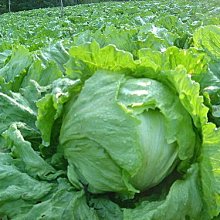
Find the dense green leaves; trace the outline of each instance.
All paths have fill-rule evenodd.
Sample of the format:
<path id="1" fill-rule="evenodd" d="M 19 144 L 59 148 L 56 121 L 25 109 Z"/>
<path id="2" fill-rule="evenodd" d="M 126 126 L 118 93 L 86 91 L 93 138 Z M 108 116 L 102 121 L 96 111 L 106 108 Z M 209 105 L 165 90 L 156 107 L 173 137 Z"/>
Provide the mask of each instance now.
<path id="1" fill-rule="evenodd" d="M 0 198 L 0 219 L 80 219 L 102 220 L 143 219 L 155 220 L 166 219 L 200 219 L 209 220 L 219 215 L 220 209 L 220 129 L 220 59 L 219 2 L 215 0 L 194 2 L 190 1 L 159 1 L 130 2 L 81 5 L 74 7 L 66 7 L 62 19 L 58 8 L 6 14 L 0 16 Z"/>

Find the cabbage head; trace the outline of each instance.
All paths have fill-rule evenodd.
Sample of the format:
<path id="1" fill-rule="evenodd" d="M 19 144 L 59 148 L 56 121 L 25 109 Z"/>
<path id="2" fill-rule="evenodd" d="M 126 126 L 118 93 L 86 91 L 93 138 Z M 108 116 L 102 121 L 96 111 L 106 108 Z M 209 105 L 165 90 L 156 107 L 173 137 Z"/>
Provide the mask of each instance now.
<path id="1" fill-rule="evenodd" d="M 68 161 L 68 175 L 69 179 L 74 186 L 78 186 L 83 185 L 88 187 L 88 191 L 93 193 L 116 192 L 122 194 L 129 195 L 146 190 L 159 184 L 175 169 L 186 167 L 189 160 L 191 160 L 195 152 L 198 139 L 190 116 L 181 103 L 177 94 L 173 89 L 160 82 L 153 79 L 145 78 L 135 78 L 127 76 L 124 74 L 101 70 L 97 72 L 86 81 L 77 99 L 75 97 L 68 103 L 62 125 L 60 136 L 60 142 L 64 150 L 64 154 Z"/>

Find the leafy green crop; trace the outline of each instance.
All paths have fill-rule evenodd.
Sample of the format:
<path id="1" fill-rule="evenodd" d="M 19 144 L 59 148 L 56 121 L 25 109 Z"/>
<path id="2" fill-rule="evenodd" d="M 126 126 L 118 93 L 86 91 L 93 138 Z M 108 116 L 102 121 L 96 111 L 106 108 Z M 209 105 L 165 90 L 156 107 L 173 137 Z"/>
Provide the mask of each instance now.
<path id="1" fill-rule="evenodd" d="M 65 219 L 142 220 L 152 220 L 213 219 L 220 214 L 220 65 L 220 6 L 218 1 L 153 1 L 92 4 L 65 8 L 65 16 L 60 19 L 58 9 L 44 9 L 0 15 L 0 199 L 0 219 Z"/>

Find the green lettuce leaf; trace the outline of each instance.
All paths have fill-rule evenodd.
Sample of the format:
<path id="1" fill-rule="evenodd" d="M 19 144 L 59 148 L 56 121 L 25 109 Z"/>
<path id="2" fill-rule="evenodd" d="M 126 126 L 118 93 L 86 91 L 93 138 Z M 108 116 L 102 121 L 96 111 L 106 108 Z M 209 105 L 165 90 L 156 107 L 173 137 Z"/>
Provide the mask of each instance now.
<path id="1" fill-rule="evenodd" d="M 202 49 L 208 53 L 209 55 L 219 59 L 220 57 L 220 27 L 216 25 L 209 25 L 207 26 L 198 28 L 194 33 L 193 38 L 195 46 Z"/>
<path id="2" fill-rule="evenodd" d="M 27 69 L 30 65 L 32 61 L 32 57 L 30 52 L 25 47 L 21 46 L 18 46 L 12 50 L 12 54 L 10 59 L 5 66 L 0 69 L 0 82 L 3 79 L 4 84 L 0 85 L 5 91 L 9 90 L 16 91 L 19 89 L 23 78 L 26 74 L 27 73 Z"/>
<path id="3" fill-rule="evenodd" d="M 125 209 L 123 214 L 124 219 L 132 220 L 135 219 L 146 220 L 167 219 L 171 220 L 172 219 L 180 220 L 189 218 L 190 219 L 206 219 L 201 214 L 203 207 L 200 191 L 198 186 L 199 184 L 198 178 L 199 174 L 198 164 L 194 164 L 187 172 L 185 176 L 180 180 L 176 180 L 171 187 L 168 194 L 165 199 L 151 201 L 147 199 L 139 204 L 133 209 Z"/>
<path id="4" fill-rule="evenodd" d="M 0 165 L 1 163 L 0 170 L 1 170 L 0 175 L 1 182 L 0 189 L 0 216 L 7 216 L 11 218 L 18 216 L 19 214 L 27 212 L 32 206 L 53 190 L 53 184 L 46 182 L 41 182 L 31 177 L 26 173 L 22 169 L 22 167 L 19 161 L 13 159 L 10 155 L 5 153 L 0 153 Z"/>
<path id="5" fill-rule="evenodd" d="M 94 209 L 89 207 L 86 202 L 86 197 L 83 191 L 75 191 L 68 182 L 64 179 L 58 179 L 58 183 L 56 187 L 49 197 L 44 199 L 31 207 L 28 212 L 24 212 L 16 216 L 14 219 L 18 220 L 21 219 L 50 219 L 48 220 L 61 219 L 67 220 L 72 219 L 79 219 L 81 220 L 86 219 L 97 220 L 99 219 Z"/>
<path id="6" fill-rule="evenodd" d="M 23 162 L 23 165 L 26 173 L 35 178 L 39 178 L 45 180 L 51 180 L 55 179 L 63 173 L 59 171 L 57 171 L 50 165 L 35 151 L 33 149 L 30 142 L 24 140 L 24 139 L 16 124 L 12 124 L 2 135 L 6 140 L 7 146 L 11 148 L 11 150 L 13 157 L 18 158 Z"/>
<path id="7" fill-rule="evenodd" d="M 36 118 L 36 114 L 27 104 L 22 97 L 18 95 L 16 99 L 9 96 L 1 92 L 0 93 L 0 102 L 1 110 L 0 117 L 1 115 L 0 126 L 0 133 L 1 133 L 9 127 L 11 123 L 16 122 L 22 122 L 33 128 L 36 128 L 35 123 Z M 25 102 L 26 104 L 23 103 Z"/>
<path id="8" fill-rule="evenodd" d="M 36 125 L 39 130 L 40 130 L 42 137 L 42 144 L 45 146 L 49 146 L 50 144 L 52 130 L 55 120 L 59 118 L 61 116 L 63 108 L 64 103 L 68 101 L 69 100 L 71 95 L 73 96 L 79 91 L 80 85 L 80 81 L 78 80 L 71 80 L 67 78 L 61 78 L 59 79 L 54 81 L 51 85 L 51 92 L 46 94 L 45 96 L 38 100 L 36 104 L 38 109 Z M 44 122 L 47 121 L 47 123 Z"/>

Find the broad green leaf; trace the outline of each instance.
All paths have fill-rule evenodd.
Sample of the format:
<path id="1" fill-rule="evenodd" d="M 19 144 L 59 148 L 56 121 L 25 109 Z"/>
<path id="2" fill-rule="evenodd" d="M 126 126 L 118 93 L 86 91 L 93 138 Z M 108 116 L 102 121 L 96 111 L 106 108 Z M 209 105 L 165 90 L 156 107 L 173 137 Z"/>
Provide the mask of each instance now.
<path id="1" fill-rule="evenodd" d="M 100 220 L 111 220 L 113 219 L 118 220 L 122 220 L 123 218 L 123 213 L 121 209 L 117 204 L 112 202 L 112 201 L 107 198 L 100 198 L 96 197 L 98 198 L 92 198 L 89 203 L 91 207 L 92 207 L 95 209 L 98 216 Z"/>
<path id="2" fill-rule="evenodd" d="M 210 55 L 215 57 L 219 59 L 220 57 L 220 27 L 216 25 L 209 25 L 207 26 L 198 28 L 195 32 L 193 36 L 194 42 L 196 47 L 200 48 L 204 50 L 210 54 Z"/>
<path id="3" fill-rule="evenodd" d="M 0 178 L 1 182 L 0 187 L 0 216 L 7 216 L 10 218 L 14 218 L 20 214 L 25 213 L 29 211 L 31 207 L 53 190 L 53 184 L 46 182 L 41 182 L 29 176 L 29 175 L 19 168 L 19 161 L 15 160 L 8 154 L 4 153 L 0 153 Z M 20 165 L 22 168 L 21 164 Z"/>
<path id="4" fill-rule="evenodd" d="M 0 92 L 0 105 L 1 109 L 0 116 L 0 133 L 1 133 L 5 130 L 14 122 L 22 122 L 33 128 L 35 128 L 35 124 L 36 116 L 35 112 L 27 105 L 24 105 L 22 98 L 20 96 L 16 97 L 18 98 L 17 100 L 5 94 Z"/>
<path id="5" fill-rule="evenodd" d="M 52 130 L 55 120 L 59 118 L 61 116 L 63 108 L 64 103 L 68 101 L 69 100 L 71 95 L 73 96 L 78 92 L 80 87 L 79 84 L 79 80 L 71 80 L 67 78 L 61 78 L 57 80 L 56 80 L 52 83 L 51 88 L 52 91 L 44 96 L 44 97 L 37 101 L 37 105 L 38 111 L 36 125 L 40 131 L 42 136 L 43 143 L 41 143 L 45 146 L 49 146 L 50 144 L 51 134 Z"/>
<path id="6" fill-rule="evenodd" d="M 134 69 L 135 67 L 132 55 L 131 53 L 117 49 L 114 45 L 109 45 L 105 47 L 101 48 L 97 42 L 93 41 L 92 43 L 88 43 L 80 46 L 73 46 L 70 50 L 70 56 L 82 61 L 90 66 L 95 69 L 99 68 L 102 69 L 112 70 L 116 71 L 121 70 L 126 70 L 128 71 Z"/>
<path id="7" fill-rule="evenodd" d="M 180 220 L 188 218 L 193 219 L 205 219 L 201 214 L 203 207 L 200 191 L 198 185 L 199 184 L 198 179 L 199 175 L 198 164 L 194 164 L 187 172 L 185 176 L 180 180 L 176 180 L 171 187 L 168 194 L 164 200 L 155 200 L 151 201 L 147 199 L 139 204 L 133 209 L 124 209 L 124 219 L 131 220 L 136 219 L 143 220 L 172 219 Z"/>
<path id="8" fill-rule="evenodd" d="M 53 45 L 51 45 L 47 48 L 45 48 L 40 52 L 39 56 L 46 64 L 51 61 L 54 61 L 57 65 L 62 73 L 66 72 L 65 71 L 64 66 L 64 64 L 68 61 L 69 55 L 65 47 L 63 42 L 61 41 L 59 41 L 59 42 Z"/>
<path id="9" fill-rule="evenodd" d="M 24 168 L 27 174 L 28 172 L 29 176 L 31 176 L 35 178 L 39 178 L 45 180 L 52 180 L 58 178 L 56 177 L 62 174 L 62 172 L 57 171 L 45 161 L 43 159 L 38 153 L 34 151 L 32 147 L 30 142 L 24 140 L 24 139 L 21 133 L 18 129 L 16 124 L 12 124 L 2 135 L 6 140 L 8 149 L 9 148 L 11 148 L 12 153 L 15 158 L 19 158 L 24 164 Z"/>
<path id="10" fill-rule="evenodd" d="M 10 56 L 11 54 L 11 50 L 5 50 L 5 51 L 0 53 L 0 68 L 4 67 L 4 65 L 5 65 L 7 60 Z"/>
<path id="11" fill-rule="evenodd" d="M 201 130 L 202 126 L 207 123 L 207 117 L 208 109 L 203 103 L 204 99 L 203 98 L 200 94 L 200 87 L 198 83 L 194 81 L 192 81 L 190 76 L 187 74 L 186 69 L 181 66 L 179 66 L 174 70 L 165 72 L 168 78 L 175 88 L 179 95 L 179 98 L 181 102 L 187 111 L 188 111 L 192 118 L 195 126 L 196 126 L 198 130 Z"/>
<path id="12" fill-rule="evenodd" d="M 24 76 L 26 75 L 27 69 L 30 65 L 32 61 L 31 53 L 24 47 L 22 46 L 17 46 L 17 47 L 13 49 L 11 58 L 5 66 L 0 69 L 0 78 L 3 78 L 5 84 L 1 86 L 12 90 L 15 91 L 19 89 L 21 82 Z"/>
<path id="13" fill-rule="evenodd" d="M 208 212 L 210 217 L 216 216 L 219 214 L 220 210 L 220 151 L 219 147 L 220 143 L 220 130 L 216 129 L 215 125 L 210 123 L 203 126 L 203 145 L 201 154 L 200 159 L 200 165 L 201 181 L 203 185 L 203 191 L 204 195 L 203 200 L 204 200 L 207 207 Z"/>
<path id="14" fill-rule="evenodd" d="M 44 65 L 42 61 L 38 59 L 31 64 L 28 73 L 24 79 L 22 83 L 22 87 L 24 87 L 28 86 L 30 81 L 33 80 L 37 82 L 40 86 L 45 86 L 49 85 L 55 80 L 61 77 L 62 77 L 62 73 L 55 62 L 50 60 Z"/>
<path id="15" fill-rule="evenodd" d="M 99 220 L 95 210 L 89 207 L 86 202 L 86 197 L 83 191 L 75 191 L 68 182 L 64 179 L 58 179 L 58 183 L 52 194 L 51 194 L 49 198 L 43 199 L 43 201 L 39 201 L 38 204 L 34 204 L 28 212 L 24 212 L 19 214 L 15 217 L 16 220 L 23 219 L 47 219 L 51 220 L 56 219 L 62 219 L 67 220 L 71 219 L 82 220 L 84 219 Z"/>

